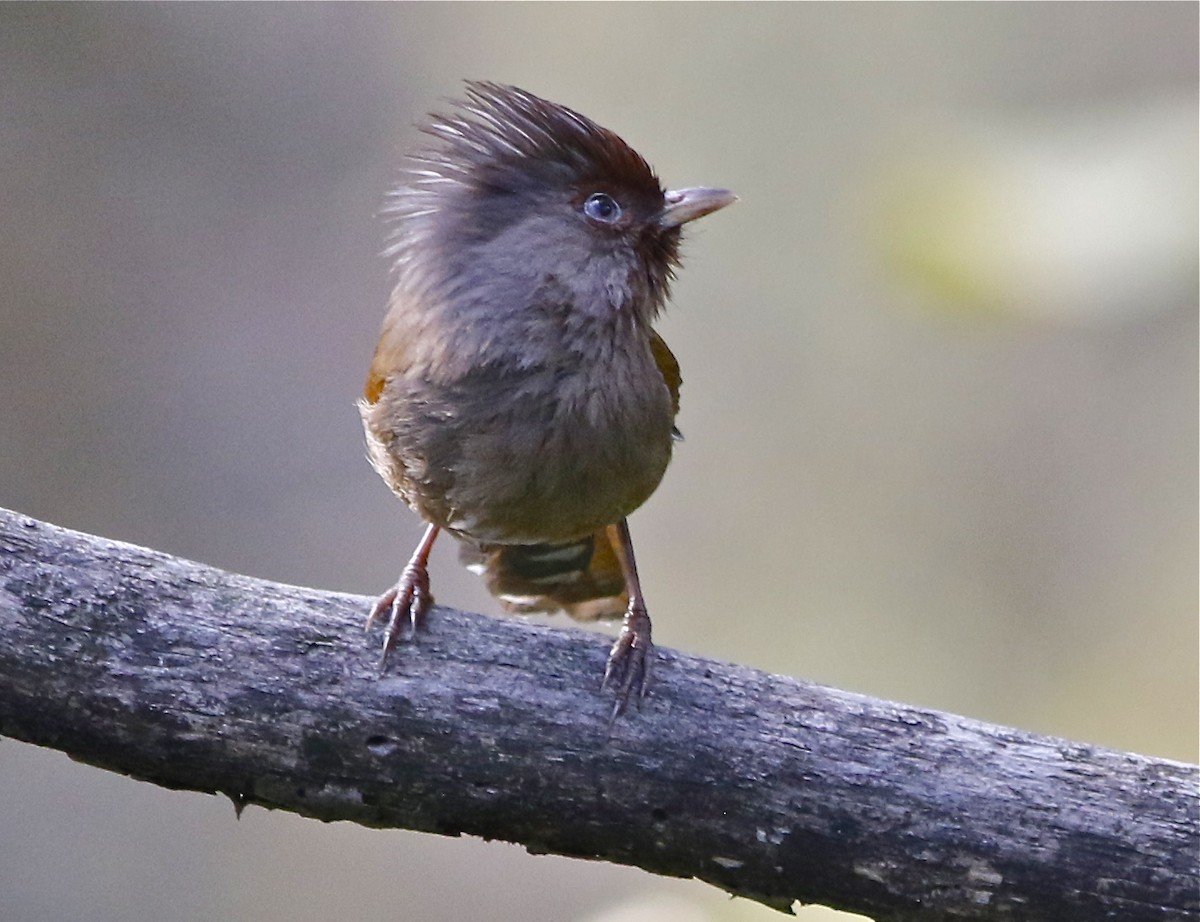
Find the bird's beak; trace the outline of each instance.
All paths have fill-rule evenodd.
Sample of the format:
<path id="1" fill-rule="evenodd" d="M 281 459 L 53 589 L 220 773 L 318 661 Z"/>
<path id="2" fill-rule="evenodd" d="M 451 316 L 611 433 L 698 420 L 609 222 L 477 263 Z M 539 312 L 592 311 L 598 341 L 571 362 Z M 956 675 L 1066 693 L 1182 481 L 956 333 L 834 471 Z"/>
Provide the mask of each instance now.
<path id="1" fill-rule="evenodd" d="M 738 197 L 726 189 L 697 187 L 665 192 L 665 204 L 658 217 L 658 225 L 664 229 L 674 228 L 718 210 L 736 201 Z"/>

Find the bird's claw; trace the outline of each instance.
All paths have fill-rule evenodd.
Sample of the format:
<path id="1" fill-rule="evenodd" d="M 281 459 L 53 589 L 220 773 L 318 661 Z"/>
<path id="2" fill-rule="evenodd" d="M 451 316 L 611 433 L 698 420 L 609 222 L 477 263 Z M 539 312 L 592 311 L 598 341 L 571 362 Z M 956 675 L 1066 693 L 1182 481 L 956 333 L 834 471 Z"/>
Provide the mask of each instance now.
<path id="1" fill-rule="evenodd" d="M 368 631 L 374 623 L 388 613 L 388 620 L 379 667 L 383 671 L 390 653 L 407 626 L 411 635 L 415 638 L 416 632 L 424 627 L 427 613 L 433 602 L 429 586 L 429 576 L 425 567 L 410 564 L 405 569 L 396 585 L 381 596 L 374 605 L 367 619 L 366 627 Z"/>
<path id="2" fill-rule="evenodd" d="M 650 683 L 653 645 L 651 641 L 651 621 L 644 608 L 632 608 L 627 612 L 619 635 L 611 648 L 601 686 L 602 691 L 612 686 L 616 699 L 610 720 L 614 720 L 624 712 L 631 697 L 637 704 L 646 696 Z"/>

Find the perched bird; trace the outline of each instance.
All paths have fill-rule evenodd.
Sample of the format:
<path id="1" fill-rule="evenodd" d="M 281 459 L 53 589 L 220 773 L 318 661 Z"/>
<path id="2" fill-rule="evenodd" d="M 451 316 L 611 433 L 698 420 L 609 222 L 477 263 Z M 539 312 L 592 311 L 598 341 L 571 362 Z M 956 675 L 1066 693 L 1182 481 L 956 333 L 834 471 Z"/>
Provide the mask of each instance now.
<path id="1" fill-rule="evenodd" d="M 681 378 L 677 361 L 651 325 L 667 299 L 684 224 L 732 203 L 733 193 L 702 187 L 665 192 L 647 162 L 613 133 L 574 111 L 511 86 L 469 81 L 465 99 L 421 127 L 435 142 L 412 157 L 406 181 L 389 198 L 394 287 L 360 406 L 371 463 L 391 488 L 429 524 L 397 584 L 376 602 L 367 624 L 387 615 L 383 662 L 408 624 L 418 630 L 432 601 L 426 562 L 436 537 L 443 529 L 462 541 L 462 556 L 510 610 L 565 611 L 577 618 L 625 617 L 601 685 L 616 689 L 614 716 L 647 691 L 652 627 L 640 586 L 626 517 L 656 490 L 671 457 Z"/>

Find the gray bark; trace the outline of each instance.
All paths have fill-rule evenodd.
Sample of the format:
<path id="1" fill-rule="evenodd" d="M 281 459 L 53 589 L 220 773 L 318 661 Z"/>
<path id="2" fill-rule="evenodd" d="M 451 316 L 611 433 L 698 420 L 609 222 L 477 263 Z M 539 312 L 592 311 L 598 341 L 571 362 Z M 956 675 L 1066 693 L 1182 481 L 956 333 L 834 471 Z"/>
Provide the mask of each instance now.
<path id="1" fill-rule="evenodd" d="M 436 608 L 418 643 L 399 646 L 382 678 L 377 671 L 378 636 L 363 635 L 364 598 L 258 581 L 133 546 L 76 533 L 0 509 L 0 734 L 61 750 L 80 760 L 169 787 L 211 792 L 316 818 L 507 840 L 541 851 L 634 865 L 658 874 L 699 878 L 734 893 L 786 910 L 796 900 L 852 910 L 878 919 L 1171 920 L 1200 917 L 1200 807 L 1195 766 L 1121 753 L 874 699 L 659 649 L 650 697 L 610 726 L 611 698 L 597 692 L 609 641 L 602 637 Z"/>

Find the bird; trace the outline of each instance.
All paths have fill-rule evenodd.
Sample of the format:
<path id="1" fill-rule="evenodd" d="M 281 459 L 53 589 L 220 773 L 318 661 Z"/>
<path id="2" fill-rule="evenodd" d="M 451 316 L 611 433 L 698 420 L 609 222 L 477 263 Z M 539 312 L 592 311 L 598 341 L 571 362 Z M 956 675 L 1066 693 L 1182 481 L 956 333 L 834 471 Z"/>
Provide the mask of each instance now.
<path id="1" fill-rule="evenodd" d="M 386 619 L 380 670 L 400 637 L 421 630 L 433 601 L 428 570 L 429 553 L 441 531 L 458 538 L 461 557 L 511 612 L 564 610 L 576 619 L 623 618 L 599 688 L 614 691 L 613 719 L 647 694 L 652 668 L 651 624 L 637 569 L 627 518 L 655 492 L 672 457 L 681 384 L 680 365 L 652 325 L 666 303 L 679 261 L 682 226 L 737 200 L 728 190 L 703 186 L 666 191 L 647 161 L 613 132 L 569 108 L 511 85 L 467 80 L 464 96 L 419 126 L 431 140 L 408 156 L 403 177 L 385 200 L 393 288 L 359 407 L 370 462 L 384 481 L 427 525 L 399 580 L 372 606 L 366 627 Z"/>

